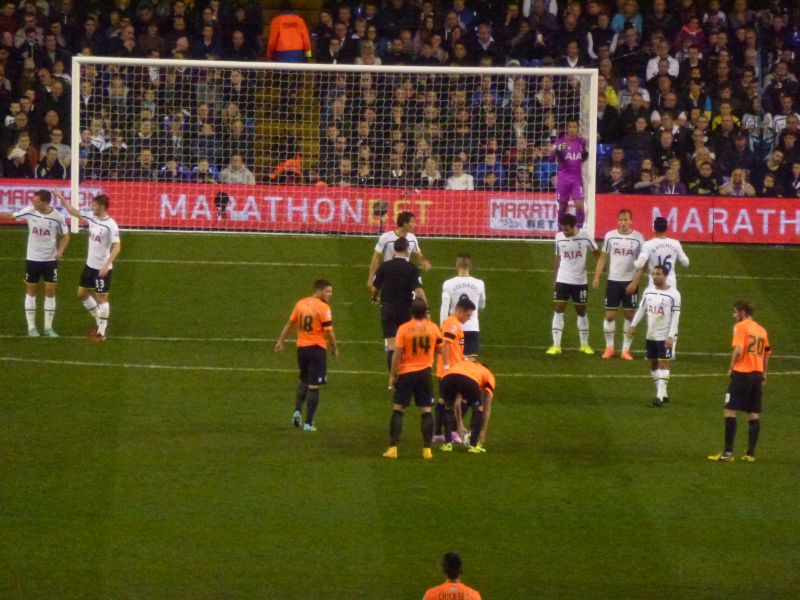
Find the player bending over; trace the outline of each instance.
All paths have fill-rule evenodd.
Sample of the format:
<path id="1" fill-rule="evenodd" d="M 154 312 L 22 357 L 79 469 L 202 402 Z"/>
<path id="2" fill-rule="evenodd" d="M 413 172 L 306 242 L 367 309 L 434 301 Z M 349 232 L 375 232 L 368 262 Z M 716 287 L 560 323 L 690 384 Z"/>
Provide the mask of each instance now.
<path id="1" fill-rule="evenodd" d="M 53 328 L 53 321 L 56 308 L 56 294 L 58 274 L 58 262 L 62 257 L 70 239 L 69 232 L 64 216 L 57 210 L 51 206 L 52 196 L 48 190 L 38 190 L 33 197 L 33 205 L 14 212 L 0 212 L 0 220 L 9 220 L 26 221 L 29 231 L 27 244 L 25 281 L 26 291 L 24 306 L 29 336 L 36 337 L 40 335 L 36 325 L 36 312 L 37 296 L 40 279 L 44 282 L 45 299 L 44 304 L 44 334 L 49 337 L 59 337 Z"/>
<path id="2" fill-rule="evenodd" d="M 626 331 L 627 337 L 632 338 L 637 325 L 646 314 L 647 318 L 646 356 L 651 366 L 651 376 L 656 386 L 656 396 L 652 402 L 653 406 L 660 407 L 669 400 L 667 389 L 670 375 L 670 362 L 674 340 L 677 336 L 681 305 L 681 296 L 678 290 L 667 285 L 665 269 L 661 266 L 655 266 L 651 273 L 652 286 L 647 288 L 643 295 L 641 304 Z"/>
<path id="3" fill-rule="evenodd" d="M 559 219 L 567 213 L 568 204 L 571 199 L 575 204 L 577 224 L 578 228 L 582 228 L 585 220 L 585 210 L 582 168 L 582 163 L 588 158 L 587 139 L 578 136 L 579 128 L 578 120 L 568 120 L 567 125 L 567 134 L 558 139 L 552 144 L 548 159 L 550 161 L 557 161 L 556 199 L 558 203 L 558 213 Z"/>
<path id="4" fill-rule="evenodd" d="M 303 403 L 308 400 L 304 431 L 315 432 L 314 418 L 319 400 L 319 388 L 326 383 L 327 365 L 326 352 L 328 340 L 331 345 L 331 352 L 334 358 L 338 358 L 339 352 L 333 329 L 332 313 L 329 305 L 332 295 L 332 284 L 323 278 L 314 282 L 312 295 L 297 302 L 275 345 L 275 352 L 283 351 L 286 338 L 293 327 L 297 326 L 297 357 L 299 369 L 299 381 L 297 389 L 295 408 L 292 418 L 293 427 L 299 428 L 301 424 Z"/>
<path id="5" fill-rule="evenodd" d="M 463 429 L 462 416 L 462 402 L 472 409 L 472 413 L 470 439 L 476 442 L 468 448 L 470 453 L 482 453 L 486 451 L 481 440 L 483 432 L 485 410 L 493 396 L 496 384 L 494 376 L 485 365 L 474 361 L 463 361 L 452 366 L 442 378 L 440 390 L 445 403 L 445 443 L 440 447 L 441 451 L 452 452 L 452 435 L 455 428 Z"/>
<path id="6" fill-rule="evenodd" d="M 440 351 L 443 340 L 438 326 L 425 317 L 429 308 L 423 299 L 415 298 L 411 306 L 412 320 L 404 324 L 398 329 L 396 339 L 396 350 L 393 357 L 390 380 L 395 390 L 393 409 L 389 430 L 390 446 L 382 455 L 387 458 L 396 459 L 398 455 L 398 447 L 402 429 L 404 412 L 413 398 L 421 413 L 421 427 L 423 439 L 423 459 L 432 459 L 431 447 L 434 425 L 431 410 L 434 403 L 431 372 L 435 353 Z"/>
<path id="7" fill-rule="evenodd" d="M 632 212 L 628 209 L 623 209 L 618 212 L 618 228 L 606 233 L 593 280 L 593 288 L 598 289 L 602 273 L 608 261 L 609 267 L 605 298 L 605 318 L 604 322 L 605 350 L 601 358 L 608 359 L 615 355 L 614 345 L 618 310 L 621 304 L 626 325 L 631 322 L 638 303 L 638 289 L 629 294 L 625 291 L 632 280 L 636 269 L 634 264 L 645 242 L 643 236 L 631 228 Z M 624 360 L 633 360 L 630 350 L 630 339 L 623 335 L 623 344 L 620 358 Z"/>
<path id="8" fill-rule="evenodd" d="M 594 353 L 588 342 L 589 336 L 589 321 L 586 315 L 586 305 L 588 292 L 586 260 L 590 251 L 597 257 L 600 252 L 590 234 L 577 228 L 575 215 L 567 214 L 559 219 L 561 230 L 555 237 L 556 251 L 554 297 L 554 314 L 552 324 L 553 345 L 545 352 L 550 355 L 562 354 L 561 343 L 564 325 L 564 316 L 567 301 L 571 298 L 575 307 L 581 352 L 590 355 Z"/>
<path id="9" fill-rule="evenodd" d="M 91 210 L 77 210 L 58 191 L 54 190 L 55 194 L 72 217 L 87 220 L 89 227 L 89 239 L 87 260 L 81 276 L 77 293 L 77 297 L 95 320 L 96 326 L 90 333 L 90 339 L 97 342 L 105 340 L 110 311 L 109 294 L 111 290 L 113 263 L 121 251 L 120 234 L 117 224 L 108 214 L 109 200 L 107 195 L 101 194 L 93 198 Z"/>

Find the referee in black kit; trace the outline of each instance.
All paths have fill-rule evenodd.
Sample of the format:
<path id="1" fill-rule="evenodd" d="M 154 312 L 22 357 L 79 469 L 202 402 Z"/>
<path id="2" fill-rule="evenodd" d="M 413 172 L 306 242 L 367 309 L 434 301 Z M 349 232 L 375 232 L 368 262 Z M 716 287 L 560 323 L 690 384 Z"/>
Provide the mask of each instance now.
<path id="1" fill-rule="evenodd" d="M 410 253 L 408 241 L 404 236 L 394 241 L 394 258 L 384 262 L 378 267 L 372 286 L 373 294 L 372 299 L 374 304 L 380 300 L 381 308 L 381 320 L 387 358 L 387 365 L 390 371 L 395 347 L 395 338 L 398 327 L 411 319 L 411 303 L 414 298 L 421 298 L 427 302 L 422 285 L 422 281 L 418 267 L 409 261 Z"/>

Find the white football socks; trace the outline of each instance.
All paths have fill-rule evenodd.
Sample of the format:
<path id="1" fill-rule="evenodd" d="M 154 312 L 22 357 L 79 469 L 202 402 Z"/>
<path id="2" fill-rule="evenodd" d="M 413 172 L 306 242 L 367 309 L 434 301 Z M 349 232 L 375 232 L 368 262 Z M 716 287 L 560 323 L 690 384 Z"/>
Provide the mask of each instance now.
<path id="1" fill-rule="evenodd" d="M 29 330 L 36 328 L 36 308 L 37 300 L 36 296 L 31 296 L 27 294 L 25 296 L 25 303 L 24 303 L 26 318 Z"/>
<path id="2" fill-rule="evenodd" d="M 609 321 L 604 319 L 603 327 L 605 339 L 605 344 L 607 348 L 614 348 L 615 335 L 616 327 L 616 320 Z"/>
<path id="3" fill-rule="evenodd" d="M 105 335 L 108 322 L 108 318 L 110 313 L 110 304 L 107 302 L 98 304 L 98 335 Z"/>
<path id="4" fill-rule="evenodd" d="M 660 397 L 658 394 L 660 387 L 659 389 L 660 381 L 660 370 L 656 369 L 652 370 L 651 371 L 651 377 L 656 388 L 656 397 Z"/>
<path id="5" fill-rule="evenodd" d="M 562 338 L 565 318 L 563 313 L 554 313 L 552 323 L 552 327 L 553 345 L 560 347 Z"/>
<path id="6" fill-rule="evenodd" d="M 82 303 L 85 308 L 92 316 L 97 323 L 98 319 L 98 304 L 92 296 L 89 296 L 83 300 Z"/>
<path id="7" fill-rule="evenodd" d="M 667 369 L 661 369 L 659 372 L 659 378 L 657 386 L 657 397 L 661 399 L 668 397 L 667 389 L 670 375 L 670 371 Z"/>
<path id="8" fill-rule="evenodd" d="M 630 339 L 627 335 L 623 335 L 623 341 L 622 352 L 629 352 L 633 339 L 631 336 Z M 630 325 L 630 321 L 625 320 L 625 327 L 627 330 L 627 326 Z"/>
<path id="9" fill-rule="evenodd" d="M 589 321 L 588 316 L 577 316 L 577 325 L 579 333 L 580 342 L 581 346 L 587 345 L 589 337 Z"/>
<path id="10" fill-rule="evenodd" d="M 45 330 L 52 329 L 52 326 L 56 308 L 56 297 L 45 297 L 44 304 L 44 326 Z"/>

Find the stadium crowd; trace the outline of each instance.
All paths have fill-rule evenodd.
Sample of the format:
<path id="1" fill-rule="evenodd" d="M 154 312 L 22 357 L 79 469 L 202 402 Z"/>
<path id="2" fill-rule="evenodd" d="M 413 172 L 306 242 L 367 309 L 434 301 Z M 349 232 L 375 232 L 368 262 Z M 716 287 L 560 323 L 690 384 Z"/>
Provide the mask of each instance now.
<path id="1" fill-rule="evenodd" d="M 319 63 L 377 65 L 460 66 L 475 69 L 469 76 L 342 74 L 318 75 L 313 84 L 313 110 L 320 115 L 318 152 L 299 139 L 266 169 L 257 164 L 261 120 L 276 116 L 256 109 L 260 75 L 244 70 L 88 67 L 81 86 L 80 151 L 83 178 L 240 183 L 262 182 L 456 189 L 552 190 L 554 166 L 547 158 L 550 142 L 561 134 L 568 118 L 586 119 L 586 94 L 575 77 L 480 75 L 483 66 L 598 67 L 598 188 L 599 192 L 796 197 L 800 192 L 800 7 L 789 1 L 652 0 L 645 9 L 634 0 L 580 1 L 423 0 L 369 0 L 364 3 L 326 2 L 311 32 L 314 59 Z M 5 3 L 0 10 L 0 153 L 4 178 L 64 178 L 70 171 L 70 58 L 73 54 L 255 61 L 265 56 L 260 7 L 251 0 L 197 2 L 88 2 L 26 0 Z M 282 118 L 308 119 L 312 110 L 286 111 Z M 297 89 L 287 83 L 285 100 L 290 106 Z"/>

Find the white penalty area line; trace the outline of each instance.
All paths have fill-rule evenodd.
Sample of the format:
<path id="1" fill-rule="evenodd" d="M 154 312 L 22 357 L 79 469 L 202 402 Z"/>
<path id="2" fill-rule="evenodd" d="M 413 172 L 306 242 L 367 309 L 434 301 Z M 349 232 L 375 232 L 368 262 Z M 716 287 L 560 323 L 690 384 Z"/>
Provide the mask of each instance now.
<path id="1" fill-rule="evenodd" d="M 147 336 L 115 336 L 111 340 L 146 342 L 216 343 L 238 343 L 271 344 L 276 342 L 278 338 L 238 337 L 234 338 L 218 337 Z M 549 346 L 510 344 L 490 344 L 482 343 L 481 347 L 488 348 L 525 350 L 535 350 L 540 351 L 547 350 Z M 369 345 L 384 347 L 380 340 L 338 340 L 339 348 L 345 348 L 349 345 Z M 681 350 L 680 355 L 687 356 L 720 356 L 729 357 L 731 352 L 708 352 L 686 351 Z M 772 354 L 770 359 L 800 360 L 800 355 L 786 355 Z M 0 334 L 0 339 L 29 339 L 27 335 Z M 75 336 L 63 335 L 57 339 L 76 340 L 84 340 L 87 336 Z M 578 352 L 579 348 L 562 348 L 567 352 Z M 286 339 L 287 345 L 295 343 L 296 339 Z"/>
<path id="2" fill-rule="evenodd" d="M 260 373 L 288 373 L 295 374 L 297 369 L 261 367 L 237 367 L 190 365 L 170 365 L 150 363 L 123 363 L 44 359 L 0 356 L 0 362 L 36 364 L 83 367 L 92 368 L 112 368 L 178 371 L 225 372 Z M 582 378 L 595 379 L 651 379 L 649 374 L 578 374 L 561 373 L 557 374 L 545 373 L 513 372 L 515 373 L 497 373 L 496 377 L 519 378 L 563 378 L 578 379 Z M 386 371 L 366 370 L 330 370 L 332 375 L 364 375 L 387 376 Z M 692 378 L 725 377 L 721 372 L 713 373 L 683 374 L 671 374 L 671 379 L 682 378 Z M 800 370 L 794 371 L 770 372 L 768 376 L 795 375 L 800 375 Z"/>
<path id="3" fill-rule="evenodd" d="M 186 265 L 195 266 L 230 266 L 276 268 L 346 268 L 367 269 L 367 264 L 321 263 L 275 261 L 239 261 L 217 260 L 185 260 L 163 259 L 125 259 L 124 263 L 140 264 Z M 800 281 L 800 277 L 757 276 L 725 274 L 702 274 L 681 272 L 680 278 L 737 280 L 784 281 Z M 544 269 L 505 267 L 476 267 L 475 272 L 520 273 L 536 273 L 553 274 L 553 269 Z M 438 271 L 455 271 L 451 266 L 435 266 L 431 269 Z M 9 262 L 23 262 L 19 259 L 11 257 L 0 257 L 0 261 Z M 67 262 L 85 262 L 85 259 L 71 258 L 61 259 Z"/>

